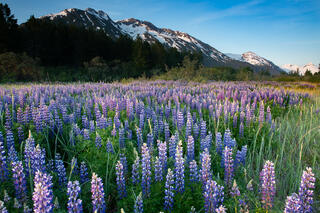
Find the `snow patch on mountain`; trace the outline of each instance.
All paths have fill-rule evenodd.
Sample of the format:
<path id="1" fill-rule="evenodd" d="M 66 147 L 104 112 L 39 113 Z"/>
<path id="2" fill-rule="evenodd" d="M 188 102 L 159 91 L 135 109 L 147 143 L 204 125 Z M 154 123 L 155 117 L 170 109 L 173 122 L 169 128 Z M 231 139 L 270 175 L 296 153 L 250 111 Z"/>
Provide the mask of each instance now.
<path id="1" fill-rule="evenodd" d="M 294 72 L 298 71 L 300 75 L 304 75 L 308 69 L 312 74 L 319 72 L 319 68 L 317 66 L 310 62 L 311 63 L 305 64 L 307 65 L 300 66 L 292 64 L 285 64 L 281 66 L 282 68 L 288 72 Z"/>

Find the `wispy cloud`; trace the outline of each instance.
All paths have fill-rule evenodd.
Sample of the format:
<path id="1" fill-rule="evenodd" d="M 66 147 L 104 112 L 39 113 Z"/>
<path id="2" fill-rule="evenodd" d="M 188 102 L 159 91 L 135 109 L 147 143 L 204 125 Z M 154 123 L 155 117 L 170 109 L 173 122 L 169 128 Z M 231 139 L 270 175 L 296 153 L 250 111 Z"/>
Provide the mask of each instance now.
<path id="1" fill-rule="evenodd" d="M 262 0 L 254 0 L 241 4 L 236 5 L 226 9 L 214 11 L 215 12 L 208 13 L 193 19 L 191 22 L 193 24 L 197 24 L 205 22 L 211 20 L 223 18 L 233 16 L 237 16 L 246 15 L 252 13 L 252 11 L 253 7 L 263 2 Z"/>

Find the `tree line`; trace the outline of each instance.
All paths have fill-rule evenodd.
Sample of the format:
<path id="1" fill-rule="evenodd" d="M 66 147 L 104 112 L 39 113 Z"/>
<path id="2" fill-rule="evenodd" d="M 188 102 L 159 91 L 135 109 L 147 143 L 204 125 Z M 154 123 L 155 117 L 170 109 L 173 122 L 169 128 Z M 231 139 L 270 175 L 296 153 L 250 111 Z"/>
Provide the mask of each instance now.
<path id="1" fill-rule="evenodd" d="M 102 30 L 98 30 L 91 28 L 83 28 L 70 24 L 56 23 L 46 19 L 38 19 L 32 16 L 25 23 L 18 25 L 7 4 L 0 4 L 0 82 L 15 81 L 47 80 L 60 81 L 73 81 L 77 80 L 88 81 L 108 81 L 119 80 L 125 78 L 135 78 L 143 76 L 149 78 L 154 75 L 160 74 L 173 67 L 180 65 L 186 56 L 194 60 L 201 61 L 201 54 L 194 52 L 180 52 L 175 48 L 165 48 L 160 42 L 148 43 L 139 38 L 134 40 L 125 35 L 121 35 L 118 39 L 112 39 Z"/>

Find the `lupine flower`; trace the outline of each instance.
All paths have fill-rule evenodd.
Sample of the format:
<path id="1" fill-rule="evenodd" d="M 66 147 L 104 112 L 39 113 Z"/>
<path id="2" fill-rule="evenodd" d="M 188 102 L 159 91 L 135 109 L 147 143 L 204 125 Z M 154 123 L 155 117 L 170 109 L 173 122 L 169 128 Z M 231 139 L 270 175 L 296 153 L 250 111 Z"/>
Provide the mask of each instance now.
<path id="1" fill-rule="evenodd" d="M 7 161 L 5 153 L 5 148 L 4 150 L 3 142 L 0 141 L 0 180 L 1 182 L 6 180 L 8 176 L 8 168 Z"/>
<path id="2" fill-rule="evenodd" d="M 240 164 L 245 165 L 245 162 L 247 150 L 247 145 L 244 146 L 243 145 L 241 151 L 238 150 L 236 156 L 235 163 L 235 167 L 238 167 Z"/>
<path id="3" fill-rule="evenodd" d="M 142 175 L 141 184 L 143 196 L 148 197 L 149 197 L 150 193 L 151 177 L 151 170 L 150 155 L 149 150 L 146 143 L 145 142 L 142 146 L 141 151 L 142 158 L 141 161 Z"/>
<path id="4" fill-rule="evenodd" d="M 11 199 L 11 198 L 8 193 L 7 190 L 4 190 L 4 200 L 5 202 L 9 202 Z"/>
<path id="5" fill-rule="evenodd" d="M 233 177 L 233 166 L 234 166 L 233 162 L 232 153 L 232 149 L 226 146 L 223 153 L 224 157 L 224 166 L 225 170 L 224 179 L 225 183 L 227 186 L 231 186 Z"/>
<path id="6" fill-rule="evenodd" d="M 9 163 L 18 161 L 18 154 L 14 146 L 11 146 L 8 153 L 8 157 Z"/>
<path id="7" fill-rule="evenodd" d="M 148 133 L 147 136 L 147 144 L 150 150 L 152 150 L 153 146 L 153 142 L 154 138 L 152 133 Z"/>
<path id="8" fill-rule="evenodd" d="M 116 173 L 117 179 L 116 177 L 117 185 L 118 192 L 120 199 L 121 199 L 125 197 L 126 197 L 126 187 L 124 175 L 124 169 L 122 164 L 119 160 L 116 165 Z"/>
<path id="9" fill-rule="evenodd" d="M 55 197 L 54 204 L 54 209 L 58 210 L 59 208 L 60 210 L 60 206 L 59 202 L 58 197 Z"/>
<path id="10" fill-rule="evenodd" d="M 87 171 L 87 167 L 85 163 L 85 162 L 82 161 L 80 167 L 80 183 L 82 184 L 88 181 L 89 181 L 88 173 Z"/>
<path id="11" fill-rule="evenodd" d="M 172 158 L 174 158 L 176 150 L 176 146 L 177 146 L 175 135 L 172 135 L 170 139 L 169 140 L 169 156 Z"/>
<path id="12" fill-rule="evenodd" d="M 21 143 L 24 139 L 24 133 L 22 127 L 18 127 L 18 134 L 19 142 Z"/>
<path id="13" fill-rule="evenodd" d="M 161 163 L 158 157 L 156 157 L 154 168 L 155 168 L 155 181 L 158 182 L 162 181 L 163 179 L 162 173 L 163 175 L 162 167 Z"/>
<path id="14" fill-rule="evenodd" d="M 137 196 L 134 207 L 134 213 L 143 213 L 143 201 L 141 191 L 140 194 Z"/>
<path id="15" fill-rule="evenodd" d="M 106 212 L 106 208 L 104 196 L 105 195 L 104 192 L 103 186 L 102 179 L 99 177 L 94 173 L 92 175 L 91 185 L 92 201 L 93 208 L 93 212 L 102 213 Z"/>
<path id="16" fill-rule="evenodd" d="M 226 213 L 226 209 L 227 210 L 223 205 L 220 205 L 219 208 L 218 208 L 214 211 L 217 213 Z"/>
<path id="17" fill-rule="evenodd" d="M 175 187 L 176 192 L 184 193 L 184 164 L 183 151 L 182 144 L 181 140 L 178 144 L 176 151 L 175 160 Z"/>
<path id="18" fill-rule="evenodd" d="M 223 186 L 219 186 L 216 182 L 212 180 L 208 180 L 206 183 L 203 194 L 205 202 L 205 212 L 208 213 L 214 213 L 218 206 L 223 203 L 224 197 L 224 191 L 223 193 L 224 188 Z"/>
<path id="19" fill-rule="evenodd" d="M 198 173 L 198 169 L 197 164 L 195 160 L 191 160 L 193 161 L 190 161 L 189 167 L 190 173 L 189 172 L 190 176 L 190 181 L 194 183 L 194 182 L 198 182 L 199 180 Z"/>
<path id="20" fill-rule="evenodd" d="M 126 156 L 122 153 L 120 153 L 119 157 L 120 159 L 121 165 L 122 163 L 124 175 L 126 175 L 128 171 L 127 162 Z"/>
<path id="21" fill-rule="evenodd" d="M 222 136 L 220 132 L 217 132 L 216 137 L 216 150 L 218 154 L 222 155 L 223 147 Z"/>
<path id="22" fill-rule="evenodd" d="M 46 174 L 39 170 L 35 173 L 34 184 L 33 201 L 34 203 L 33 208 L 34 212 L 38 213 L 51 212 L 53 211 L 53 202 L 52 181 L 52 176 Z"/>
<path id="23" fill-rule="evenodd" d="M 199 135 L 199 128 L 197 123 L 196 122 L 193 126 L 193 133 L 194 139 L 197 139 Z"/>
<path id="24" fill-rule="evenodd" d="M 200 155 L 202 156 L 201 163 L 201 168 L 200 172 L 201 178 L 202 184 L 204 188 L 207 182 L 207 181 L 212 179 L 211 166 L 211 158 L 210 154 L 209 154 L 207 149 Z"/>
<path id="25" fill-rule="evenodd" d="M 69 181 L 67 186 L 68 202 L 67 206 L 68 208 L 68 212 L 71 213 L 82 213 L 83 211 L 82 205 L 82 201 L 83 200 L 79 199 L 79 196 L 81 189 L 78 181 L 74 181 L 74 182 Z"/>
<path id="26" fill-rule="evenodd" d="M 244 135 L 244 126 L 242 122 L 241 121 L 239 128 L 239 136 L 241 139 Z"/>
<path id="27" fill-rule="evenodd" d="M 206 127 L 206 123 L 203 119 L 201 122 L 200 129 L 200 135 L 201 139 L 204 139 L 206 136 L 206 131 L 207 131 Z"/>
<path id="28" fill-rule="evenodd" d="M 142 143 L 143 145 L 143 137 L 140 129 L 138 127 L 136 128 L 137 140 L 137 144 L 138 150 L 140 153 L 140 147 Z"/>
<path id="29" fill-rule="evenodd" d="M 303 212 L 302 209 L 301 204 L 302 204 L 300 199 L 298 195 L 295 193 L 291 194 L 293 195 L 287 197 L 285 207 L 284 213 L 298 213 Z"/>
<path id="30" fill-rule="evenodd" d="M 8 213 L 8 211 L 5 206 L 3 201 L 0 200 L 0 212 L 3 213 Z"/>
<path id="31" fill-rule="evenodd" d="M 40 147 L 39 143 L 33 150 L 31 154 L 31 165 L 32 173 L 35 174 L 35 172 L 39 170 L 39 171 L 44 172 L 45 172 L 46 168 L 45 167 L 45 150 L 40 148 Z"/>
<path id="32" fill-rule="evenodd" d="M 98 149 L 102 146 L 101 140 L 102 142 L 101 136 L 96 132 L 95 144 Z"/>
<path id="33" fill-rule="evenodd" d="M 261 126 L 264 121 L 264 105 L 263 101 L 261 101 L 259 111 L 259 122 Z"/>
<path id="34" fill-rule="evenodd" d="M 179 131 L 181 131 L 181 130 L 184 125 L 184 120 L 183 113 L 180 111 L 178 111 L 177 114 L 177 126 Z"/>
<path id="35" fill-rule="evenodd" d="M 174 198 L 174 177 L 173 173 L 170 168 L 169 168 L 167 173 L 165 187 L 165 192 L 164 205 L 164 209 L 170 212 L 171 212 L 172 208 L 173 208 Z"/>
<path id="36" fill-rule="evenodd" d="M 231 189 L 230 193 L 232 197 L 240 196 L 240 191 L 235 180 L 234 179 L 233 185 Z"/>
<path id="37" fill-rule="evenodd" d="M 19 200 L 19 201 L 23 202 L 26 201 L 27 190 L 26 183 L 26 178 L 24 172 L 23 166 L 21 161 L 16 161 L 18 162 L 12 162 L 12 174 L 14 182 L 14 184 L 16 196 Z"/>
<path id="38" fill-rule="evenodd" d="M 187 149 L 187 153 L 188 161 L 190 161 L 194 159 L 194 140 L 192 136 L 190 136 L 192 135 L 188 136 Z"/>
<path id="39" fill-rule="evenodd" d="M 119 131 L 119 145 L 120 149 L 124 149 L 125 147 L 125 130 L 122 128 L 120 128 Z"/>
<path id="40" fill-rule="evenodd" d="M 312 173 L 312 168 L 308 167 L 307 167 L 305 171 L 304 170 L 301 179 L 299 191 L 299 197 L 301 201 L 301 208 L 302 212 L 312 212 L 313 196 L 313 191 L 315 187 L 315 179 L 313 171 Z"/>
<path id="41" fill-rule="evenodd" d="M 59 184 L 63 186 L 66 186 L 67 184 L 66 170 L 63 162 L 61 159 L 61 158 L 60 154 L 56 153 L 55 160 L 55 170 L 57 173 L 59 181 Z"/>
<path id="42" fill-rule="evenodd" d="M 5 126 L 6 130 L 10 130 L 12 127 L 12 123 L 11 114 L 9 108 L 10 107 L 6 107 L 5 118 Z"/>
<path id="43" fill-rule="evenodd" d="M 20 202 L 19 202 L 17 198 L 14 198 L 14 203 L 13 207 L 17 209 L 21 208 L 22 206 Z"/>
<path id="44" fill-rule="evenodd" d="M 138 155 L 137 156 L 132 167 L 132 183 L 135 185 L 139 183 L 140 179 L 139 169 L 140 167 L 140 159 Z"/>
<path id="45" fill-rule="evenodd" d="M 109 153 L 114 154 L 114 149 L 112 144 L 108 138 L 108 141 L 106 145 L 106 151 Z"/>
<path id="46" fill-rule="evenodd" d="M 8 130 L 6 134 L 7 149 L 10 150 L 11 147 L 14 147 L 14 137 L 12 131 Z"/>
<path id="47" fill-rule="evenodd" d="M 164 140 L 164 142 L 158 141 L 158 148 L 159 156 L 159 160 L 161 163 L 163 173 L 165 173 L 166 170 L 167 172 L 167 144 Z"/>
<path id="48" fill-rule="evenodd" d="M 88 129 L 84 129 L 83 132 L 84 141 L 85 140 L 90 140 L 90 133 Z"/>
<path id="49" fill-rule="evenodd" d="M 260 174 L 260 189 L 262 197 L 262 201 L 263 208 L 267 210 L 272 208 L 273 204 L 274 197 L 276 192 L 275 187 L 275 177 L 274 164 L 270 161 L 266 161 L 262 170 Z"/>

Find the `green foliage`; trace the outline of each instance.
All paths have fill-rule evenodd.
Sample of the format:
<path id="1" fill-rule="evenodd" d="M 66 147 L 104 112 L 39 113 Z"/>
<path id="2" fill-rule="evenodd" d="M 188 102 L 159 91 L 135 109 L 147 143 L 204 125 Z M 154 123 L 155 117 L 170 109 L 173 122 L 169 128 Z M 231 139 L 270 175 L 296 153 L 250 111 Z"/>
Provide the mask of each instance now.
<path id="1" fill-rule="evenodd" d="M 30 57 L 25 54 L 16 54 L 12 52 L 8 52 L 6 53 L 0 54 L 0 82 L 4 82 L 25 81 L 35 81 L 39 80 L 43 77 L 41 76 L 42 72 L 41 68 L 38 66 L 39 62 L 36 58 L 36 60 Z"/>

